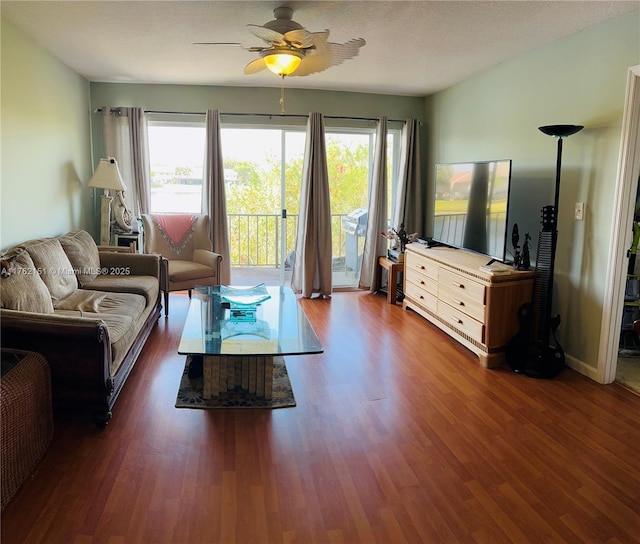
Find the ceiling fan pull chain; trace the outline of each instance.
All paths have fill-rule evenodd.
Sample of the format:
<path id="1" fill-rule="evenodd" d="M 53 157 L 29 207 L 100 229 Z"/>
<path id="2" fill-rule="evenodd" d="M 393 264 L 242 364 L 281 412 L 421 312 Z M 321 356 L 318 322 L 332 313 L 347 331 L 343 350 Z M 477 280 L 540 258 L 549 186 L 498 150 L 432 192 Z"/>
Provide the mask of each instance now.
<path id="1" fill-rule="evenodd" d="M 281 116 L 285 114 L 284 102 L 285 104 L 284 87 L 284 74 L 280 77 L 282 78 L 281 89 L 281 94 L 279 102 L 281 107 L 281 112 L 280 110 Z"/>

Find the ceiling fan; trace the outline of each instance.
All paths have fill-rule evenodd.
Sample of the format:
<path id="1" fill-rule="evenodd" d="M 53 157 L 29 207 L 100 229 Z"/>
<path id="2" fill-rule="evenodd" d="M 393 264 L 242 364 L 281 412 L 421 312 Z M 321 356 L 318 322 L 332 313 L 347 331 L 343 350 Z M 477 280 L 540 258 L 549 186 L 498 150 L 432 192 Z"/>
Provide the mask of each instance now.
<path id="1" fill-rule="evenodd" d="M 274 9 L 274 19 L 262 25 L 247 24 L 251 33 L 265 42 L 266 46 L 243 48 L 249 51 L 258 53 L 259 57 L 245 66 L 244 73 L 248 75 L 257 73 L 266 68 L 280 76 L 305 76 L 326 70 L 358 55 L 359 49 L 367 43 L 361 38 L 352 39 L 344 43 L 333 43 L 328 41 L 329 30 L 312 33 L 293 20 L 293 9 L 284 6 Z M 230 45 L 243 47 L 240 43 L 197 42 L 193 45 Z"/>

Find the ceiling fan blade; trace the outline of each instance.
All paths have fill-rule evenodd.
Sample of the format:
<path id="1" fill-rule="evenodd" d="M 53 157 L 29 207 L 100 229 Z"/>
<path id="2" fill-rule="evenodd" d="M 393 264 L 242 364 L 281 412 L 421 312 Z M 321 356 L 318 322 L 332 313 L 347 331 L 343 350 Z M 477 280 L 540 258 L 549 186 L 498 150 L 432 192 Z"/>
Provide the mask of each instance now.
<path id="1" fill-rule="evenodd" d="M 248 24 L 247 27 L 254 35 L 269 44 L 280 45 L 286 45 L 283 34 L 274 30 L 258 25 Z"/>
<path id="2" fill-rule="evenodd" d="M 259 58 L 254 60 L 245 66 L 244 71 L 244 75 L 249 75 L 257 73 L 261 71 L 266 68 L 266 65 L 263 58 Z"/>
<path id="3" fill-rule="evenodd" d="M 314 45 L 313 38 L 311 33 L 305 29 L 295 29 L 297 30 L 292 30 L 284 34 L 283 38 L 286 43 L 291 46 L 298 49 L 306 49 Z"/>
<path id="4" fill-rule="evenodd" d="M 359 49 L 366 44 L 365 40 L 361 38 L 353 39 L 342 44 L 328 42 L 329 31 L 325 30 L 325 32 L 313 33 L 314 45 L 314 49 L 310 49 L 307 54 L 302 60 L 299 67 L 290 76 L 304 76 L 323 71 L 331 67 L 341 64 L 347 60 L 358 55 Z"/>
<path id="5" fill-rule="evenodd" d="M 233 46 L 242 47 L 242 44 L 237 42 L 193 42 L 192 45 L 203 45 L 224 46 Z"/>

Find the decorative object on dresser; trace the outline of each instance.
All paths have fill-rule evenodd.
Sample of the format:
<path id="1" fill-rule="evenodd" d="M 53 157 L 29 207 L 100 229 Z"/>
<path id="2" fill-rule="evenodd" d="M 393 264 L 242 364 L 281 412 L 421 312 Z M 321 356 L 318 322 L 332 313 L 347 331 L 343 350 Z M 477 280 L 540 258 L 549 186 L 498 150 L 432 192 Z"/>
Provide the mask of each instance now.
<path id="1" fill-rule="evenodd" d="M 512 234 L 513 256 L 514 257 L 513 264 L 513 270 L 528 270 L 530 267 L 530 255 L 529 251 L 531 238 L 528 232 L 525 235 L 525 239 L 523 244 L 521 247 L 519 244 L 520 237 L 517 223 L 515 223 L 513 227 Z M 522 251 L 519 250 L 522 247 Z"/>
<path id="2" fill-rule="evenodd" d="M 448 334 L 478 356 L 483 367 L 497 367 L 502 363 L 507 342 L 516 333 L 517 325 L 513 318 L 520 306 L 530 299 L 533 282 L 533 271 L 513 271 L 511 266 L 495 262 L 490 265 L 495 272 L 482 270 L 487 265 L 486 256 L 465 250 L 442 247 L 429 248 L 419 243 L 411 243 L 406 248 L 404 275 L 404 296 L 403 307 L 413 310 Z"/>
<path id="3" fill-rule="evenodd" d="M 560 323 L 560 315 L 552 316 L 553 277 L 558 234 L 557 223 L 562 154 L 562 139 L 581 131 L 584 126 L 574 125 L 551 125 L 538 128 L 544 134 L 558 138 L 554 205 L 542 207 L 542 229 L 539 234 L 535 270 L 534 288 L 532 301 L 524 304 L 518 310 L 518 319 L 520 323 L 520 331 L 509 341 L 506 352 L 507 361 L 514 372 L 521 373 L 534 378 L 553 378 L 565 368 L 565 354 L 557 339 L 555 333 Z"/>

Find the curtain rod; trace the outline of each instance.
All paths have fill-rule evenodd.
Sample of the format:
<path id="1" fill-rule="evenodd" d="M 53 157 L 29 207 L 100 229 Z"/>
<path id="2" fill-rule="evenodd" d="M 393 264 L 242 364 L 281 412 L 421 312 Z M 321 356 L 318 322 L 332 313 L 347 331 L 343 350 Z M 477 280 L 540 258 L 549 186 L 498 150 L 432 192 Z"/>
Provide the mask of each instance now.
<path id="1" fill-rule="evenodd" d="M 220 112 L 220 116 L 249 116 L 258 117 L 281 118 L 308 118 L 309 114 L 278 114 L 256 113 L 246 113 Z M 359 117 L 323 115 L 324 119 L 364 121 L 378 121 L 380 118 Z M 206 112 L 184 112 L 172 111 L 150 110 L 145 110 L 145 113 L 156 114 L 185 115 L 196 115 L 201 116 L 206 114 Z M 388 119 L 389 122 L 394 122 L 405 123 L 407 120 L 393 119 Z M 111 112 L 120 113 L 121 110 L 112 107 Z M 102 108 L 97 108 L 94 113 L 102 113 Z"/>

